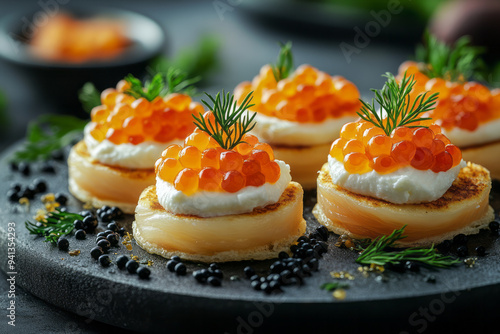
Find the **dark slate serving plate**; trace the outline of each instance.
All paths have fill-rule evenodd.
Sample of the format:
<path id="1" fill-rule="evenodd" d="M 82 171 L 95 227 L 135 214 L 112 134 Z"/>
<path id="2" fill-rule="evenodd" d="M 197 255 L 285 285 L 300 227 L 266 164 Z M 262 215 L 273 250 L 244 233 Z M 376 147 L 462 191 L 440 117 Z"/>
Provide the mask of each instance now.
<path id="1" fill-rule="evenodd" d="M 345 328 L 349 329 L 384 325 L 384 332 L 413 333 L 433 325 L 438 321 L 458 321 L 473 312 L 484 315 L 493 310 L 500 292 L 500 241 L 487 230 L 469 240 L 469 248 L 473 256 L 475 246 L 481 244 L 486 247 L 488 255 L 479 259 L 473 268 L 460 265 L 448 270 L 434 271 L 424 268 L 418 273 L 408 272 L 404 273 L 386 272 L 386 282 L 380 281 L 374 273 L 365 278 L 357 272 L 356 253 L 333 246 L 338 236 L 331 234 L 329 239 L 330 249 L 320 262 L 320 269 L 301 286 L 285 287 L 283 293 L 267 295 L 253 290 L 243 274 L 243 268 L 250 264 L 263 274 L 273 261 L 230 263 L 220 264 L 225 276 L 221 288 L 198 284 L 191 275 L 192 271 L 206 267 L 205 264 L 188 263 L 188 276 L 177 276 L 166 269 L 166 259 L 146 253 L 134 243 L 132 253 L 142 261 L 153 260 L 150 280 L 141 280 L 137 276 L 120 269 L 113 263 L 107 268 L 102 267 L 88 254 L 95 243 L 95 236 L 89 233 L 86 240 L 77 240 L 70 235 L 70 250 L 80 249 L 82 254 L 73 257 L 35 236 L 29 234 L 24 225 L 24 220 L 31 220 L 37 208 L 42 206 L 38 195 L 32 202 L 29 213 L 23 207 L 10 203 L 4 195 L 0 201 L 0 235 L 1 269 L 10 276 L 5 254 L 8 242 L 7 227 L 8 222 L 15 222 L 15 270 L 16 284 L 47 302 L 84 317 L 85 321 L 96 320 L 131 330 L 150 331 L 188 332 L 197 331 L 231 333 L 247 333 L 304 329 L 319 332 Z M 48 192 L 62 192 L 67 194 L 67 170 L 65 162 L 55 162 L 57 174 L 41 174 L 38 165 L 32 165 L 32 173 L 29 177 L 10 171 L 7 161 L 8 151 L 0 160 L 0 193 L 5 194 L 13 181 L 27 186 L 34 177 L 43 177 L 49 185 Z M 356 278 L 350 284 L 345 301 L 335 300 L 329 292 L 320 289 L 321 284 L 331 281 L 330 271 L 350 271 Z M 305 215 L 310 231 L 318 225 L 310 211 L 315 203 L 314 193 L 310 192 L 305 195 Z M 70 195 L 67 207 L 73 212 L 82 210 L 81 203 Z M 123 245 L 109 252 L 113 260 L 120 254 L 130 254 Z M 132 215 L 118 222 L 131 232 Z M 500 207 L 500 196 L 493 194 L 491 203 L 497 211 Z M 424 279 L 431 273 L 437 281 L 431 284 Z M 100 223 L 97 231 L 105 230 L 105 223 Z M 238 276 L 240 280 L 231 280 L 230 276 Z"/>

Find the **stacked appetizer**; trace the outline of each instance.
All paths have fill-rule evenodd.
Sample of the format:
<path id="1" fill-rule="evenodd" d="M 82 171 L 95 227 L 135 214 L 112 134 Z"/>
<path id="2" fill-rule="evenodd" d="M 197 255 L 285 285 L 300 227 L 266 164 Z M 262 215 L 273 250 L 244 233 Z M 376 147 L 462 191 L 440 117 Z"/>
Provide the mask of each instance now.
<path id="1" fill-rule="evenodd" d="M 116 89 L 110 88 L 103 91 L 101 95 L 101 105 L 94 108 L 91 113 L 91 121 L 84 129 L 84 139 L 72 148 L 68 159 L 69 173 L 69 190 L 77 198 L 96 207 L 106 205 L 118 207 L 128 214 L 133 212 L 140 194 L 148 186 L 155 183 L 154 163 L 163 150 L 172 143 L 180 143 L 194 128 L 191 115 L 205 110 L 202 105 L 192 101 L 189 95 L 181 93 L 173 93 L 184 86 L 178 72 L 170 71 L 166 79 L 170 84 L 166 87 L 161 75 L 156 75 L 145 88 L 139 80 L 130 75 L 126 79 L 119 82 Z"/>
<path id="2" fill-rule="evenodd" d="M 417 54 L 419 62 L 408 61 L 402 64 L 399 70 L 399 78 L 405 73 L 414 75 L 417 82 L 412 93 L 413 97 L 424 91 L 439 92 L 439 96 L 435 108 L 424 115 L 430 117 L 442 127 L 443 131 L 450 140 L 462 149 L 464 159 L 480 164 L 489 170 L 493 178 L 500 178 L 500 166 L 498 157 L 500 153 L 500 89 L 490 90 L 479 82 L 467 81 L 469 77 L 473 75 L 477 65 L 476 57 L 478 50 L 468 45 L 467 39 L 462 39 L 458 41 L 453 49 L 439 42 L 432 35 L 427 35 L 426 46 L 418 50 Z"/>
<path id="3" fill-rule="evenodd" d="M 333 142 L 327 163 L 321 169 L 318 179 L 318 202 L 313 211 L 316 218 L 330 230 L 338 234 L 344 234 L 361 239 L 388 235 L 406 225 L 405 233 L 408 237 L 402 240 L 403 245 L 425 245 L 442 241 L 460 233 L 469 234 L 476 233 L 494 218 L 493 211 L 488 202 L 491 183 L 489 172 L 481 166 L 463 162 L 460 149 L 451 143 L 438 126 L 420 114 L 431 111 L 438 95 L 421 94 L 412 99 L 409 94 L 416 84 L 412 76 L 403 76 L 399 84 L 391 74 L 387 74 L 388 80 L 382 91 L 375 91 L 377 101 L 382 109 L 378 110 L 373 101 L 371 105 L 364 102 L 360 114 L 361 120 L 344 125 L 340 133 L 340 138 Z"/>
<path id="4" fill-rule="evenodd" d="M 277 64 L 263 66 L 252 82 L 242 82 L 235 89 L 235 96 L 240 103 L 249 92 L 253 91 L 255 105 L 251 110 L 257 112 L 256 125 L 252 132 L 273 147 L 276 157 L 290 164 L 293 179 L 306 188 L 314 188 L 316 184 L 316 173 L 324 162 L 331 142 L 335 139 L 342 125 L 357 118 L 355 113 L 360 109 L 359 92 L 355 85 L 340 76 L 333 77 L 308 65 L 302 65 L 292 72 L 293 62 L 290 42 L 282 47 Z"/>
<path id="5" fill-rule="evenodd" d="M 303 192 L 299 183 L 291 182 L 290 167 L 282 161 L 276 160 L 272 149 L 268 144 L 260 143 L 256 137 L 247 132 L 253 128 L 255 115 L 250 116 L 246 111 L 250 106 L 250 94 L 238 105 L 232 96 L 219 93 L 215 99 L 210 97 L 212 104 L 205 103 L 210 111 L 195 117 L 196 130 L 187 137 L 183 146 L 171 145 L 162 153 L 155 166 L 157 184 L 146 188 L 141 195 L 137 206 L 133 231 L 135 240 L 146 251 L 166 257 L 177 255 L 184 259 L 209 262 L 217 262 L 274 258 L 281 251 L 288 250 L 290 245 L 305 232 L 306 224 L 302 216 L 303 206 L 302 202 Z"/>

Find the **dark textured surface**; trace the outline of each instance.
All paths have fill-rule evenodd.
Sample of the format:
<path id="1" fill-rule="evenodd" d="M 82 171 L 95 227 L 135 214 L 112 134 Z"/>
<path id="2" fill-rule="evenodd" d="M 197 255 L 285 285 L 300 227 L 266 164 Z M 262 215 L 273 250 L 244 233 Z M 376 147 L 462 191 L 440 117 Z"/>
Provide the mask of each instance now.
<path id="1" fill-rule="evenodd" d="M 0 204 L 0 214 L 3 218 L 0 227 L 0 248 L 3 252 L 7 247 L 6 224 L 11 221 L 16 223 L 16 254 L 17 284 L 41 299 L 84 317 L 129 329 L 150 331 L 162 329 L 167 324 L 175 331 L 199 329 L 202 323 L 190 321 L 193 314 L 198 314 L 201 319 L 218 319 L 217 331 L 237 332 L 239 320 L 245 319 L 256 311 L 261 304 L 273 310 L 272 315 L 266 320 L 268 329 L 277 324 L 286 323 L 294 328 L 309 323 L 308 319 L 340 321 L 355 314 L 377 321 L 389 314 L 393 325 L 399 324 L 401 330 L 420 328 L 420 324 L 409 323 L 408 318 L 421 307 L 435 303 L 434 308 L 444 305 L 446 310 L 453 309 L 456 314 L 467 309 L 478 301 L 485 306 L 491 305 L 500 292 L 500 273 L 498 269 L 500 254 L 500 243 L 486 231 L 468 241 L 469 245 L 482 244 L 487 248 L 488 256 L 479 259 L 475 268 L 466 268 L 464 264 L 452 269 L 433 272 L 437 279 L 435 284 L 425 282 L 424 278 L 430 271 L 424 268 L 421 273 L 387 273 L 387 282 L 381 283 L 376 280 L 375 275 L 365 278 L 355 272 L 358 266 L 353 262 L 356 256 L 353 252 L 334 247 L 335 235 L 330 236 L 330 250 L 320 262 L 320 269 L 300 287 L 286 287 L 284 293 L 268 295 L 252 290 L 248 280 L 244 279 L 242 269 L 250 262 L 221 264 L 225 276 L 222 287 L 218 288 L 197 284 L 190 275 L 192 271 L 206 266 L 192 263 L 188 264 L 188 276 L 179 277 L 165 269 L 166 260 L 158 256 L 147 254 L 134 243 L 131 253 L 121 246 L 109 252 L 113 260 L 120 254 L 137 255 L 141 261 L 153 260 L 151 280 L 144 280 L 117 268 L 114 263 L 108 268 L 103 268 L 88 255 L 94 245 L 95 235 L 89 234 L 86 240 L 77 240 L 70 235 L 70 250 L 80 249 L 82 253 L 74 258 L 39 238 L 29 235 L 22 222 L 31 218 L 41 203 L 38 196 L 32 203 L 29 212 L 4 200 Z M 347 270 L 356 276 L 343 302 L 332 298 L 331 294 L 318 288 L 323 282 L 331 281 L 330 271 Z M 5 193 L 12 181 L 26 185 L 37 175 L 37 165 L 31 166 L 34 171 L 32 177 L 23 177 L 16 173 L 11 173 L 4 159 L 0 162 L 1 168 L 0 193 Z M 42 175 L 48 182 L 50 191 L 67 193 L 66 168 L 63 162 L 57 165 L 56 176 Z M 315 198 L 306 193 L 306 217 L 311 228 L 317 224 L 309 212 Z M 71 197 L 68 203 L 69 211 L 77 211 L 82 208 L 77 200 Z M 271 261 L 250 263 L 263 273 Z M 131 215 L 118 223 L 130 231 Z M 234 275 L 240 276 L 240 281 L 232 281 L 228 278 Z M 6 262 L 2 260 L 2 271 L 7 271 Z M 317 322 L 318 326 L 328 326 L 328 322 Z M 97 231 L 104 230 L 105 224 L 101 223 Z M 254 324 L 258 324 L 258 317 L 252 320 Z M 452 298 L 452 303 L 443 303 Z"/>

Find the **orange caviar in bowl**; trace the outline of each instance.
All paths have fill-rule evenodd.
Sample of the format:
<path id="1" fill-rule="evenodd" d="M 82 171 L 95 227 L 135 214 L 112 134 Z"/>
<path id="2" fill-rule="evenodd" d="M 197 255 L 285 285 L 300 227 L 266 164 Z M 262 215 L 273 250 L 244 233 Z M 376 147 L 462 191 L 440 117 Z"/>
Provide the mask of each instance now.
<path id="1" fill-rule="evenodd" d="M 223 149 L 213 137 L 197 128 L 190 135 L 185 138 L 184 145 L 172 145 L 165 149 L 155 165 L 155 172 L 161 179 L 172 184 L 176 190 L 181 191 L 187 195 L 191 195 L 199 191 L 223 192 L 234 193 L 248 186 L 260 186 L 266 183 L 274 184 L 279 180 L 281 171 L 279 165 L 274 159 L 273 149 L 267 144 L 259 142 L 258 138 L 248 133 L 244 135 L 241 142 L 232 149 Z M 208 111 L 202 116 L 206 119 L 213 117 L 212 112 Z"/>
<path id="2" fill-rule="evenodd" d="M 317 123 L 322 122 L 329 118 L 337 118 L 349 115 L 355 115 L 361 105 L 359 91 L 353 83 L 340 76 L 331 76 L 309 65 L 301 65 L 288 77 L 277 81 L 270 65 L 264 65 L 257 76 L 250 82 L 242 82 L 235 89 L 235 96 L 240 103 L 247 94 L 253 91 L 253 101 L 255 105 L 252 110 L 268 116 L 276 117 L 285 120 L 303 123 Z"/>
<path id="3" fill-rule="evenodd" d="M 435 109 L 423 115 L 431 118 L 445 130 L 450 130 L 454 128 L 470 131 L 474 131 L 481 125 L 496 119 L 500 118 L 500 89 L 496 89 L 490 90 L 485 86 L 477 82 L 470 81 L 460 82 L 454 82 L 446 80 L 442 78 L 431 78 L 423 73 L 422 69 L 424 65 L 413 61 L 406 61 L 399 68 L 399 79 L 405 73 L 414 75 L 416 83 L 411 93 L 411 97 L 415 98 L 418 94 L 429 91 L 429 94 L 434 93 L 439 93 L 438 99 L 435 105 Z"/>
<path id="4" fill-rule="evenodd" d="M 448 170 L 458 165 L 462 161 L 461 149 L 454 145 L 442 134 L 439 126 L 426 121 L 412 123 L 412 127 L 402 126 L 396 128 L 387 136 L 382 129 L 369 122 L 363 121 L 347 123 L 343 126 L 339 138 L 333 142 L 330 151 L 330 156 L 343 163 L 346 171 L 352 174 L 363 174 L 374 170 L 380 174 L 389 174 L 401 168 L 409 166 L 419 170 L 431 170 L 435 173 Z"/>
<path id="5" fill-rule="evenodd" d="M 192 115 L 205 111 L 201 103 L 193 102 L 190 96 L 179 93 L 168 94 L 164 97 L 158 96 L 151 101 L 143 97 L 135 98 L 125 92 L 131 87 L 127 81 L 121 80 L 115 88 L 108 88 L 101 93 L 101 105 L 93 108 L 91 112 L 91 125 L 90 133 L 94 139 L 100 142 L 106 139 L 117 145 L 127 143 L 136 145 L 146 141 L 165 143 L 178 139 L 182 140 L 194 130 Z"/>

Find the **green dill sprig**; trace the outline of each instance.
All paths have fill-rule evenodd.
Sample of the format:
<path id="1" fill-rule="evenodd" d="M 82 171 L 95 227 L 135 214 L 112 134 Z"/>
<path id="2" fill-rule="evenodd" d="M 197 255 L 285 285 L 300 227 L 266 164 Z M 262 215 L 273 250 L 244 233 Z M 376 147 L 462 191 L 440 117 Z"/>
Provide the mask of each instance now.
<path id="1" fill-rule="evenodd" d="M 154 76 L 151 81 L 148 81 L 143 84 L 139 79 L 130 74 L 125 77 L 125 80 L 130 84 L 130 88 L 125 91 L 125 93 L 137 99 L 141 97 L 151 101 L 158 97 L 162 97 L 174 93 L 181 93 L 189 95 L 194 94 L 195 90 L 192 85 L 201 79 L 198 77 L 188 79 L 187 74 L 179 69 L 173 68 L 169 68 L 165 74 L 159 73 Z"/>
<path id="2" fill-rule="evenodd" d="M 365 247 L 361 247 L 361 254 L 356 260 L 357 263 L 367 265 L 374 264 L 383 266 L 387 264 L 397 264 L 406 261 L 414 261 L 422 263 L 429 266 L 441 268 L 448 268 L 456 264 L 460 263 L 460 260 L 440 254 L 433 245 L 429 248 L 416 248 L 394 249 L 393 248 L 399 240 L 406 238 L 403 234 L 406 225 L 400 229 L 396 229 L 388 236 L 383 236 L 375 239 Z"/>
<path id="3" fill-rule="evenodd" d="M 278 56 L 277 63 L 271 65 L 272 71 L 277 82 L 288 77 L 293 69 L 293 55 L 291 50 L 292 44 L 289 40 L 286 44 L 280 43 L 280 52 Z"/>
<path id="4" fill-rule="evenodd" d="M 56 211 L 50 212 L 46 215 L 45 221 L 39 221 L 38 227 L 36 223 L 32 223 L 26 220 L 25 225 L 29 232 L 36 235 L 45 237 L 45 242 L 50 242 L 56 246 L 59 237 L 70 234 L 73 230 L 74 226 L 73 222 L 78 219 L 82 220 L 84 217 L 76 213 L 62 212 L 56 208 Z"/>
<path id="5" fill-rule="evenodd" d="M 59 150 L 70 144 L 75 140 L 81 137 L 82 133 L 87 121 L 81 119 L 73 116 L 63 115 L 42 115 L 36 120 L 32 122 L 28 125 L 27 133 L 25 142 L 22 148 L 15 152 L 10 160 L 15 162 L 26 161 L 48 160 L 51 156 L 52 152 Z"/>
<path id="6" fill-rule="evenodd" d="M 101 105 L 100 93 L 94 85 L 93 83 L 87 81 L 78 93 L 78 97 L 83 108 L 87 113 L 90 113 L 94 107 Z"/>
<path id="7" fill-rule="evenodd" d="M 386 73 L 384 76 L 388 78 L 382 90 L 371 89 L 375 93 L 375 97 L 370 104 L 360 99 L 362 106 L 358 115 L 364 120 L 370 122 L 383 130 L 388 136 L 397 127 L 402 126 L 415 127 L 408 124 L 420 121 L 429 120 L 430 118 L 419 117 L 423 113 L 432 110 L 438 97 L 438 92 L 427 97 L 427 92 L 418 95 L 413 102 L 411 102 L 410 93 L 416 82 L 413 75 L 407 77 L 405 73 L 403 78 L 399 84 L 391 73 Z M 375 100 L 380 108 L 376 107 Z"/>
<path id="8" fill-rule="evenodd" d="M 432 78 L 438 77 L 450 81 L 464 82 L 476 75 L 483 65 L 483 62 L 477 57 L 486 51 L 484 48 L 470 45 L 470 39 L 467 35 L 460 38 L 451 47 L 440 41 L 428 31 L 425 31 L 423 39 L 423 44 L 418 45 L 416 49 L 416 60 L 425 64 L 425 67 L 421 69 L 423 73 Z"/>
<path id="9" fill-rule="evenodd" d="M 333 291 L 339 289 L 347 289 L 351 286 L 349 284 L 341 282 L 328 282 L 321 285 L 320 288 L 327 291 Z"/>
<path id="10" fill-rule="evenodd" d="M 255 124 L 254 120 L 256 113 L 250 114 L 245 111 L 255 105 L 250 104 L 253 91 L 248 94 L 239 106 L 234 98 L 234 95 L 226 94 L 222 90 L 222 94 L 218 92 L 215 98 L 206 93 L 212 104 L 210 104 L 203 100 L 202 101 L 214 115 L 215 123 L 214 125 L 210 119 L 208 122 L 204 119 L 203 114 L 193 115 L 195 120 L 194 123 L 199 129 L 205 132 L 215 139 L 220 146 L 227 150 L 233 149 L 234 147 L 243 142 L 242 137 L 254 128 Z"/>

